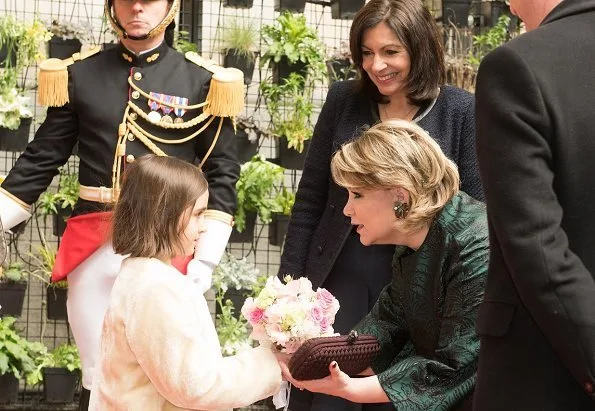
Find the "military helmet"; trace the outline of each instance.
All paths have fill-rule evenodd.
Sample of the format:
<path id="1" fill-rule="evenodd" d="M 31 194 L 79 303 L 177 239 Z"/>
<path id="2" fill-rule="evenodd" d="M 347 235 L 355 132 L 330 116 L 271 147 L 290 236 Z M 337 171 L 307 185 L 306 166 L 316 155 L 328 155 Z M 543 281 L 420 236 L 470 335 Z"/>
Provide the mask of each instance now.
<path id="1" fill-rule="evenodd" d="M 170 24 L 175 24 L 174 19 L 179 10 L 180 0 L 168 0 L 171 4 L 169 11 L 165 17 L 157 26 L 153 28 L 146 34 L 142 36 L 132 36 L 127 33 L 117 20 L 113 11 L 113 0 L 106 0 L 104 10 L 106 16 L 112 27 L 120 38 L 128 38 L 132 40 L 144 40 L 155 36 L 165 31 Z"/>

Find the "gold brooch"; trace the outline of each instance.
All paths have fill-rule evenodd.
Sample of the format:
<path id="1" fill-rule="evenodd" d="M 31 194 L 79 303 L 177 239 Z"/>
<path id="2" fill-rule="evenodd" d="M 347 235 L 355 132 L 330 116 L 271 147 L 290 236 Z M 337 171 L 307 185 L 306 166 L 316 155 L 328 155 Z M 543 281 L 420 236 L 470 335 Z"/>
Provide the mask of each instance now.
<path id="1" fill-rule="evenodd" d="M 133 61 L 132 57 L 125 53 L 122 53 L 122 57 L 129 62 L 132 62 Z"/>

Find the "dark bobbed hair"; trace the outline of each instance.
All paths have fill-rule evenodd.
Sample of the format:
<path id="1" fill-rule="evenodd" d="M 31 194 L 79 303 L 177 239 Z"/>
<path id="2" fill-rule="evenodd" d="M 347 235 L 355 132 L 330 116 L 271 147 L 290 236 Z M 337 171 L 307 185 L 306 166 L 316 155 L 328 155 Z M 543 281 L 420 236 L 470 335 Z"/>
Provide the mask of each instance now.
<path id="1" fill-rule="evenodd" d="M 184 251 L 180 240 L 186 224 L 180 224 L 181 218 L 189 207 L 193 207 L 199 197 L 207 191 L 209 185 L 199 167 L 172 157 L 145 155 L 129 165 L 124 175 L 121 192 L 113 214 L 112 241 L 115 252 L 133 257 L 172 257 Z"/>
<path id="2" fill-rule="evenodd" d="M 365 32 L 383 22 L 391 28 L 410 56 L 411 66 L 407 81 L 408 92 L 407 97 L 412 104 L 421 105 L 437 97 L 439 87 L 445 83 L 446 79 L 445 60 L 440 31 L 429 10 L 424 5 L 421 0 L 371 0 L 360 9 L 354 18 L 350 32 L 350 49 L 354 63 L 358 68 L 360 75 L 359 86 L 360 90 L 370 93 L 377 102 L 386 102 L 386 98 L 380 94 L 377 88 L 362 67 L 362 39 Z"/>

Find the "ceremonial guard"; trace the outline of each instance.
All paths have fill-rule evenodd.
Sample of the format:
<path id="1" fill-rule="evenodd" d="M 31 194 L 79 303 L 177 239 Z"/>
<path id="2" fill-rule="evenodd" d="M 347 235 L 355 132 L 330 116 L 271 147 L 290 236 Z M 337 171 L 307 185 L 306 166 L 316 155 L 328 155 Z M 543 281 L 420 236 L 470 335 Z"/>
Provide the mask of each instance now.
<path id="1" fill-rule="evenodd" d="M 222 68 L 194 53 L 180 54 L 166 40 L 174 25 L 173 20 L 179 8 L 179 0 L 106 0 L 104 12 L 121 39 L 117 47 L 102 51 L 95 49 L 75 54 L 67 60 L 50 59 L 40 64 L 38 97 L 41 104 L 48 105 L 47 117 L 0 187 L 0 214 L 4 229 L 8 230 L 30 217 L 31 207 L 69 157 L 78 142 L 80 196 L 61 242 L 51 281 L 67 278 L 69 283 L 68 318 L 83 362 L 83 387 L 90 389 L 103 319 L 113 281 L 124 256 L 115 254 L 108 237 L 111 206 L 118 196 L 121 172 L 138 157 L 150 153 L 177 157 L 202 167 L 209 184 L 208 230 L 201 237 L 194 256 L 178 261 L 177 268 L 193 277 L 202 289 L 209 288 L 212 269 L 217 265 L 228 241 L 236 205 L 235 184 L 239 175 L 239 165 L 236 159 L 233 117 L 242 110 L 244 98 L 243 78 L 239 70 Z M 83 390 L 81 409 L 87 409 L 88 391 Z"/>

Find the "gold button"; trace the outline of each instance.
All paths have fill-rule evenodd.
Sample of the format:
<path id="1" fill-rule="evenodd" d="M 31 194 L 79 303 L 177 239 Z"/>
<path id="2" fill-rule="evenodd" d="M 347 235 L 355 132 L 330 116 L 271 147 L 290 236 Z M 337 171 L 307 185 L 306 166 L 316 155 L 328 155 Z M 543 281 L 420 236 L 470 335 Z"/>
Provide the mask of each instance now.
<path id="1" fill-rule="evenodd" d="M 135 159 L 134 155 L 130 154 L 126 156 L 126 162 L 128 163 L 132 163 L 136 160 Z"/>
<path id="2" fill-rule="evenodd" d="M 130 117 L 132 121 L 133 119 L 133 121 L 137 119 L 137 114 L 135 113 L 130 113 Z"/>
<path id="3" fill-rule="evenodd" d="M 132 98 L 134 99 L 138 99 L 140 97 L 140 93 L 139 92 L 135 90 L 135 91 L 132 92 Z"/>
<path id="4" fill-rule="evenodd" d="M 133 77 L 134 77 L 135 80 L 140 81 L 142 78 L 142 73 L 138 72 L 135 72 Z"/>
<path id="5" fill-rule="evenodd" d="M 135 136 L 131 133 L 128 133 L 127 138 L 129 141 L 133 141 L 135 140 Z"/>

